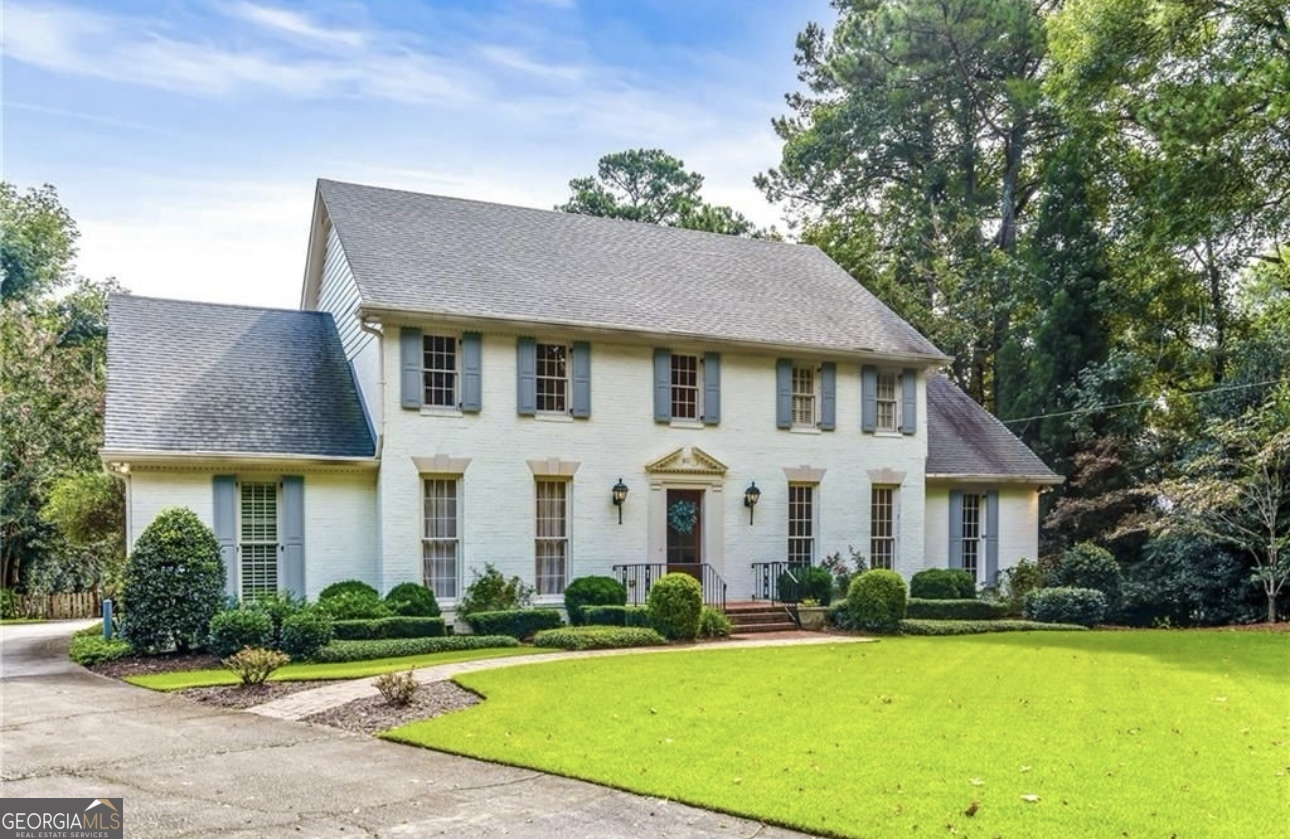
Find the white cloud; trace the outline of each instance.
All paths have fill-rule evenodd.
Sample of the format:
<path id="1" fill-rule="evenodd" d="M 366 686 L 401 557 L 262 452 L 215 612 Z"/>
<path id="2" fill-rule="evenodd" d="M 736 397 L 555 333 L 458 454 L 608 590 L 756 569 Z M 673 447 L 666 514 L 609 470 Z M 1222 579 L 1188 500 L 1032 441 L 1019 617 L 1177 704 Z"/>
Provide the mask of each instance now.
<path id="1" fill-rule="evenodd" d="M 353 29 L 335 28 L 319 25 L 305 15 L 289 10 L 254 3 L 244 0 L 227 8 L 230 14 L 278 34 L 328 45 L 340 45 L 350 47 L 362 47 L 368 40 L 366 33 Z"/>
<path id="2" fill-rule="evenodd" d="M 486 45 L 479 49 L 479 54 L 492 63 L 508 69 L 517 71 L 530 76 L 572 82 L 581 81 L 585 75 L 585 68 L 573 65 L 558 64 L 541 62 L 530 57 L 521 50 L 501 45 Z"/>

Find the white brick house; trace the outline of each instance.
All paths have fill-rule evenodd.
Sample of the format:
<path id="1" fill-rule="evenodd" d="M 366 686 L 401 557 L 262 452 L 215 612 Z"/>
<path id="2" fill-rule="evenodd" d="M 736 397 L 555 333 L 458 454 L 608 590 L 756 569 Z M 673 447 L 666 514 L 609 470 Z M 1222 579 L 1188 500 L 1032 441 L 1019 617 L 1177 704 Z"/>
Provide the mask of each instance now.
<path id="1" fill-rule="evenodd" d="M 220 535 L 233 594 L 283 587 L 312 597 L 331 582 L 358 577 L 385 591 L 401 581 L 424 581 L 450 610 L 471 573 L 488 562 L 538 587 L 538 602 L 558 604 L 566 581 L 593 573 L 631 578 L 668 567 L 689 569 L 736 601 L 765 595 L 763 563 L 819 560 L 848 546 L 907 577 L 925 567 L 966 566 L 984 582 L 1022 557 L 1036 557 L 1038 492 L 1060 480 L 1001 425 L 935 371 L 949 360 L 815 248 L 320 181 L 298 313 L 120 296 L 111 300 L 107 428 L 102 460 L 127 480 L 129 544 L 164 506 L 188 505 Z"/>

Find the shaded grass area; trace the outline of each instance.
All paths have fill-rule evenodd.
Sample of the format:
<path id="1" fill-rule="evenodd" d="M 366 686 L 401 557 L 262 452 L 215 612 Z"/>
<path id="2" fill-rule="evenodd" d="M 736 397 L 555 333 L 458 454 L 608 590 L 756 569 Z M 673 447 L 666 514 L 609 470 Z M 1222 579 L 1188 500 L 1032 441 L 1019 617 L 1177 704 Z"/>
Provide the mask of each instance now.
<path id="1" fill-rule="evenodd" d="M 890 638 L 877 643 L 750 649 L 728 648 L 673 655 L 588 659 L 462 675 L 456 681 L 488 699 L 469 711 L 395 729 L 384 736 L 407 743 L 548 771 L 820 833 L 852 837 L 967 836 L 978 837 L 1272 837 L 1284 835 L 1290 786 L 1290 637 L 1255 633 L 1141 631 L 1002 634 L 938 638 Z"/>
<path id="2" fill-rule="evenodd" d="M 302 663 L 285 665 L 270 676 L 270 681 L 303 681 L 353 679 L 372 676 L 390 672 L 465 661 L 546 653 L 550 650 L 514 647 L 455 651 L 414 656 L 336 663 Z M 188 688 L 239 684 L 239 678 L 229 670 L 216 668 L 131 676 L 123 678 L 129 683 L 154 690 L 170 691 Z"/>

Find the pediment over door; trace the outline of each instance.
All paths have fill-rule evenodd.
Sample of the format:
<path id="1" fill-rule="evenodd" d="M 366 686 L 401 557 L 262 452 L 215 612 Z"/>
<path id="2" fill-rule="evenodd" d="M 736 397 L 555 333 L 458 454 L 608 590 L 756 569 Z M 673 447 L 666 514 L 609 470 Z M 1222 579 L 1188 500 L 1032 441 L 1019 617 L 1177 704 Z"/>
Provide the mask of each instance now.
<path id="1" fill-rule="evenodd" d="M 645 469 L 647 473 L 654 475 L 716 476 L 723 476 L 727 470 L 727 466 L 697 447 L 687 446 L 678 449 L 646 465 Z"/>

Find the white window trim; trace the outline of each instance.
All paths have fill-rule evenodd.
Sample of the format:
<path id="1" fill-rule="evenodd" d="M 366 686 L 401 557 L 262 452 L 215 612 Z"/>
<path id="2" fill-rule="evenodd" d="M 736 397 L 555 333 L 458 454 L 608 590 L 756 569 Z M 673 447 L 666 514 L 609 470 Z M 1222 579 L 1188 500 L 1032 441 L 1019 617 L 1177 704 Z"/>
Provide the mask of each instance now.
<path id="1" fill-rule="evenodd" d="M 877 372 L 877 377 L 875 383 L 875 434 L 897 436 L 901 435 L 903 406 L 903 375 L 900 371 L 881 367 Z M 893 382 L 893 400 L 881 400 L 878 393 L 881 378 L 886 375 L 892 376 Z M 893 418 L 893 425 L 889 426 L 882 425 L 880 420 L 881 412 L 878 408 L 882 401 L 890 401 L 894 403 L 892 414 Z"/>
<path id="2" fill-rule="evenodd" d="M 456 605 L 460 600 L 465 588 L 465 579 L 464 500 L 463 475 L 459 473 L 443 474 L 426 473 L 419 475 L 421 507 L 422 583 L 433 590 L 437 601 L 443 604 Z M 457 594 L 454 598 L 445 596 L 431 585 L 426 576 L 425 559 L 425 547 L 428 542 L 445 540 L 433 540 L 425 536 L 426 528 L 425 506 L 427 482 L 432 480 L 453 481 L 455 485 L 456 536 L 454 540 L 456 544 L 455 573 Z"/>
<path id="3" fill-rule="evenodd" d="M 790 378 L 790 429 L 797 431 L 819 431 L 819 427 L 822 397 L 822 369 L 821 365 L 793 362 Z M 799 396 L 797 389 L 797 375 L 798 371 L 808 371 L 812 374 L 811 417 L 809 423 L 799 422 L 797 418 L 796 401 Z"/>
<path id="4" fill-rule="evenodd" d="M 890 544 L 891 570 L 895 570 L 900 556 L 901 506 L 900 499 L 901 493 L 899 485 L 879 484 L 872 484 L 869 502 L 869 563 L 871 568 L 878 568 L 874 561 L 876 553 L 873 549 L 874 538 L 889 538 L 887 537 L 875 537 L 874 497 L 875 491 L 888 490 L 891 494 L 890 510 L 891 514 L 891 529 Z"/>
<path id="5" fill-rule="evenodd" d="M 572 396 L 573 347 L 571 342 L 537 340 L 535 344 L 534 397 L 535 418 L 544 419 L 558 418 L 571 420 L 573 411 Z M 554 377 L 543 377 L 540 372 L 542 362 L 541 349 L 545 346 L 561 347 L 564 351 L 564 410 L 542 409 L 540 405 L 542 395 L 539 382 L 545 380 L 554 380 Z"/>
<path id="6" fill-rule="evenodd" d="M 670 424 L 675 427 L 698 428 L 703 428 L 705 379 L 705 361 L 702 353 L 692 352 L 674 352 L 670 354 L 669 375 L 669 402 Z M 675 414 L 676 403 L 674 391 L 675 385 L 670 379 L 675 373 L 676 358 L 693 358 L 695 362 L 695 417 L 680 417 Z"/>
<path id="7" fill-rule="evenodd" d="M 421 398 L 422 403 L 421 414 L 426 415 L 461 415 L 460 406 L 461 399 L 462 361 L 461 355 L 462 343 L 460 335 L 443 333 L 428 333 L 422 335 L 421 350 L 421 373 L 422 377 Z M 426 401 L 426 377 L 429 373 L 437 371 L 437 368 L 427 368 L 425 360 L 427 343 L 434 339 L 448 339 L 453 341 L 453 382 L 452 405 L 433 404 Z"/>
<path id="8" fill-rule="evenodd" d="M 786 526 L 787 534 L 785 542 L 785 559 L 791 561 L 791 554 L 788 547 L 793 540 L 807 537 L 796 537 L 792 535 L 793 510 L 792 493 L 794 489 L 807 489 L 810 493 L 810 524 L 811 528 L 809 564 L 815 565 L 819 556 L 819 487 L 817 483 L 795 482 L 789 482 L 788 507 L 786 513 Z"/>

